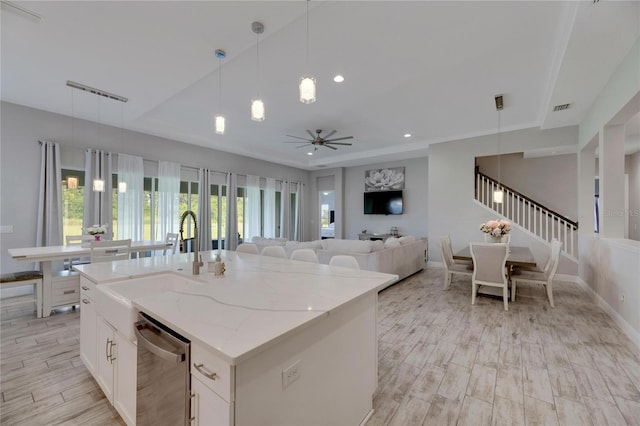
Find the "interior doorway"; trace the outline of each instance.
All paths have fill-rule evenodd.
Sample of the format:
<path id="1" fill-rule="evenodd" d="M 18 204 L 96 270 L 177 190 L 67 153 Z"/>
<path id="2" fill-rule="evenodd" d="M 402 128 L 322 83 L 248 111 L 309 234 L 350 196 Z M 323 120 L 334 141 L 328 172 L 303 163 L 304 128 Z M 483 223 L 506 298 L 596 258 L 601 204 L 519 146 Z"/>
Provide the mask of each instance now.
<path id="1" fill-rule="evenodd" d="M 335 191 L 320 190 L 319 193 L 319 202 L 318 204 L 320 208 L 319 215 L 320 235 L 321 239 L 335 238 Z"/>

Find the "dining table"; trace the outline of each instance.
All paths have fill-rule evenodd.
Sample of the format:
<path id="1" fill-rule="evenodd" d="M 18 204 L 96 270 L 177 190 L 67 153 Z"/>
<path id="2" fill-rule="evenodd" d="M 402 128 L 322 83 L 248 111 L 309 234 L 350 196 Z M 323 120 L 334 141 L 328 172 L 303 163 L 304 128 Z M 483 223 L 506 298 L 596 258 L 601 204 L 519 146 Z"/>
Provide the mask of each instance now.
<path id="1" fill-rule="evenodd" d="M 537 266 L 534 256 L 529 247 L 523 246 L 515 246 L 509 245 L 509 250 L 506 262 L 507 275 L 509 283 L 511 282 L 511 276 L 516 272 L 519 267 L 534 268 Z M 469 244 L 467 246 L 453 254 L 453 259 L 456 260 L 473 261 Z M 477 293 L 487 295 L 503 297 L 498 287 L 489 287 L 485 286 Z"/>
<path id="2" fill-rule="evenodd" d="M 74 271 L 54 270 L 54 262 L 75 258 L 89 257 L 91 253 L 90 243 L 70 245 L 47 246 L 37 247 L 15 248 L 8 249 L 11 259 L 22 262 L 39 262 L 43 277 L 42 304 L 42 313 L 44 317 L 49 317 L 52 309 L 63 306 L 70 306 L 80 303 L 80 287 L 78 274 Z M 130 253 L 137 253 L 148 252 L 162 250 L 172 247 L 172 243 L 164 241 L 141 240 L 131 242 Z"/>

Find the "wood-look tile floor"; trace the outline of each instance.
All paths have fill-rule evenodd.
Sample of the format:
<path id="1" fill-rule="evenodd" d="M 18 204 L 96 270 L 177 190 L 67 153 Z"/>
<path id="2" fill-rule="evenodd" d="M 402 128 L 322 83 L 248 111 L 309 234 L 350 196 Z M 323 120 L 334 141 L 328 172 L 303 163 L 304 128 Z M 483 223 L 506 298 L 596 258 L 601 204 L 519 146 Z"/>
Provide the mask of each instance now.
<path id="1" fill-rule="evenodd" d="M 640 425 L 640 352 L 594 302 L 574 283 L 558 283 L 554 288 L 556 309 L 550 308 L 542 287 L 523 285 L 519 287 L 517 301 L 504 313 L 501 300 L 479 296 L 476 306 L 470 305 L 470 279 L 455 277 L 449 292 L 442 290 L 443 278 L 441 268 L 429 268 L 379 293 L 379 386 L 374 399 L 374 414 L 366 425 L 555 425 Z M 79 359 L 79 311 L 70 310 L 37 320 L 32 309 L 9 308 L 1 310 L 0 371 L 0 425 L 30 425 L 71 424 L 119 425 L 124 424 Z"/>
<path id="2" fill-rule="evenodd" d="M 555 308 L 550 308 L 543 286 L 519 285 L 516 303 L 509 303 L 509 312 L 504 312 L 502 299 L 478 296 L 475 307 L 471 305 L 470 278 L 456 276 L 449 291 L 443 291 L 443 274 L 440 268 L 429 268 L 379 293 L 378 339 L 379 385 L 374 401 L 375 412 L 366 426 L 394 425 L 640 425 L 640 352 L 604 311 L 595 305 L 584 290 L 574 283 L 562 282 L 554 286 Z"/>

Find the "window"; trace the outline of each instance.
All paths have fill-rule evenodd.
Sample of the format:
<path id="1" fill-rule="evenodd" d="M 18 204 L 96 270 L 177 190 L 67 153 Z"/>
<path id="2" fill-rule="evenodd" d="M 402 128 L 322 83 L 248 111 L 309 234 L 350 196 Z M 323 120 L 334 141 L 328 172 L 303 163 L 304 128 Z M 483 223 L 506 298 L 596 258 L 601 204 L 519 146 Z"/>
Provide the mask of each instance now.
<path id="1" fill-rule="evenodd" d="M 63 230 L 63 242 L 66 241 L 66 236 L 71 235 L 79 235 L 83 234 L 83 224 L 84 198 L 85 184 L 84 171 L 64 169 L 61 170 L 62 182 L 62 208 Z"/>

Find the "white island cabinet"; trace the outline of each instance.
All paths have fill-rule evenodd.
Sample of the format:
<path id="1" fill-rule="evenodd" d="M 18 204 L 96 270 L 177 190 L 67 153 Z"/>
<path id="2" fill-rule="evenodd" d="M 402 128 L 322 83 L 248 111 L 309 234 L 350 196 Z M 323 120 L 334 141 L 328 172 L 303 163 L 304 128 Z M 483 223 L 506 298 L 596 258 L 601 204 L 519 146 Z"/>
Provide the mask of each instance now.
<path id="1" fill-rule="evenodd" d="M 192 256 L 186 254 L 167 257 L 163 264 L 141 260 L 114 262 L 109 268 L 98 264 L 78 267 L 84 278 L 93 282 L 98 295 L 96 321 L 98 331 L 97 356 L 114 355 L 113 403 L 128 424 L 135 420 L 135 391 L 119 409 L 117 401 L 136 388 L 129 383 L 120 390 L 121 371 L 136 379 L 136 352 L 122 347 L 135 348 L 132 330 L 135 313 L 143 312 L 191 341 L 191 424 L 208 425 L 360 425 L 372 413 L 372 398 L 377 385 L 377 350 L 376 329 L 377 291 L 398 279 L 395 275 L 384 274 L 232 252 L 222 252 L 227 271 L 222 278 L 205 272 L 197 277 L 190 274 Z M 82 359 L 89 368 L 91 354 L 83 352 Z M 101 382 L 100 360 L 93 376 Z M 203 252 L 204 261 L 212 259 L 215 253 Z M 113 354 L 109 353 L 109 338 L 115 343 Z M 130 311 L 119 311 L 118 303 Z M 99 325 L 102 316 L 108 327 Z"/>

